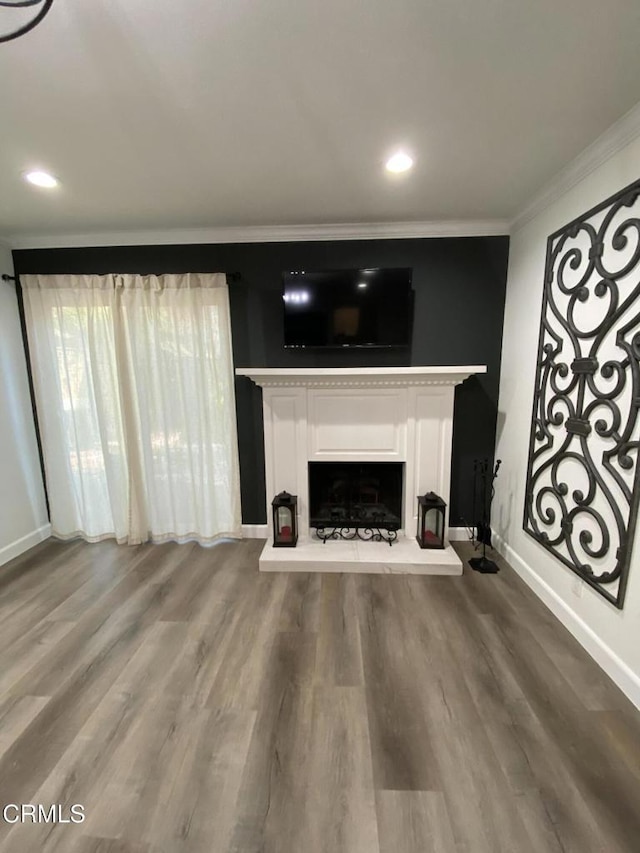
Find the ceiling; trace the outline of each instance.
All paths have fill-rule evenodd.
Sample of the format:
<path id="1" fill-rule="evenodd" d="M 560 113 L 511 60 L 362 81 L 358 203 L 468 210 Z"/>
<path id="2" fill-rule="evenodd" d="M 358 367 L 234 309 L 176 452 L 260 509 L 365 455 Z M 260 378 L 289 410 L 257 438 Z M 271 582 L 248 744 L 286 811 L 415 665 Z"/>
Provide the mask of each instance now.
<path id="1" fill-rule="evenodd" d="M 55 0 L 47 19 L 28 35 L 0 47 L 0 235 L 6 237 L 89 232 L 286 224 L 508 219 L 518 213 L 540 187 L 640 99 L 640 5 L 636 0 L 321 0 Z M 410 174 L 390 176 L 382 169 L 385 157 L 399 145 L 415 154 L 415 167 Z M 35 166 L 52 171 L 62 183 L 56 191 L 43 191 L 25 184 L 20 174 Z M 18 13 L 0 9 L 0 24 L 5 32 Z"/>

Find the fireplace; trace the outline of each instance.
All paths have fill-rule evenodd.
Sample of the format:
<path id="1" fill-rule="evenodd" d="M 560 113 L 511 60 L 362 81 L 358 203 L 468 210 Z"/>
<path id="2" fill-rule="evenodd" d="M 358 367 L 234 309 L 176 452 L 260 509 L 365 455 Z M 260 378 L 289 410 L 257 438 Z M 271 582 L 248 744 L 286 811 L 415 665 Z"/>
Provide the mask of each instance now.
<path id="1" fill-rule="evenodd" d="M 268 540 L 258 562 L 262 571 L 408 572 L 426 574 L 462 574 L 462 562 L 448 542 L 446 510 L 444 517 L 444 549 L 421 549 L 416 541 L 417 496 L 433 490 L 448 505 L 451 473 L 451 453 L 455 387 L 472 374 L 486 372 L 486 366 L 352 368 L 237 368 L 236 375 L 248 377 L 263 389 L 266 501 L 269 518 L 273 497 L 284 490 L 297 496 L 299 539 L 296 548 L 277 548 Z M 366 527 L 393 532 L 396 540 L 391 548 L 373 536 L 351 536 L 353 530 L 366 533 Z M 326 542 L 317 536 L 322 524 L 347 532 L 347 538 Z"/>
<path id="2" fill-rule="evenodd" d="M 396 538 L 383 535 L 380 531 L 397 532 L 402 526 L 403 462 L 308 462 L 309 491 L 309 525 L 323 541 L 330 535 L 334 538 L 341 534 L 345 538 L 355 535 L 350 531 L 368 531 L 360 534 L 360 538 L 370 538 L 374 536 L 391 541 Z"/>

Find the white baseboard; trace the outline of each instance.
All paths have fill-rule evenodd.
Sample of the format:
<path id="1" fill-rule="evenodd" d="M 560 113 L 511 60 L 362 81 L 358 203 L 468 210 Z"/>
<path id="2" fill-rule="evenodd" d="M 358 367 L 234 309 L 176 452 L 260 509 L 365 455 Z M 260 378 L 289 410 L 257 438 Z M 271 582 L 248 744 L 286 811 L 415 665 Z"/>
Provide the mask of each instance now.
<path id="1" fill-rule="evenodd" d="M 19 539 L 0 549 L 0 566 L 5 564 L 51 536 L 51 524 L 46 524 Z"/>
<path id="2" fill-rule="evenodd" d="M 471 541 L 470 538 L 468 529 L 465 527 L 449 527 L 448 533 L 448 537 L 449 541 Z"/>
<path id="3" fill-rule="evenodd" d="M 268 538 L 269 529 L 267 524 L 242 524 L 242 534 L 244 538 L 249 538 L 264 539 Z"/>
<path id="4" fill-rule="evenodd" d="M 578 641 L 625 694 L 636 707 L 640 708 L 640 677 L 623 661 L 618 656 L 552 588 L 549 584 L 538 575 L 501 537 L 494 533 L 493 538 L 494 547 L 509 563 L 516 572 Z"/>
<path id="5" fill-rule="evenodd" d="M 242 533 L 244 538 L 268 538 L 269 534 L 269 526 L 266 524 L 242 524 Z M 463 527 L 449 527 L 448 536 L 449 541 L 467 541 L 469 538 L 467 528 Z"/>

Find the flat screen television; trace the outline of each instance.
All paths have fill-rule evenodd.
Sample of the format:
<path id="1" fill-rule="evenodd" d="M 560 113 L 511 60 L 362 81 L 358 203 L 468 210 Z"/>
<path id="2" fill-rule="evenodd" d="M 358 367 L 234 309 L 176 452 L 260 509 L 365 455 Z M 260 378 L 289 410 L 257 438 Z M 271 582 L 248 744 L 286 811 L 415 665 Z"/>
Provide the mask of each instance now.
<path id="1" fill-rule="evenodd" d="M 408 268 L 372 268 L 322 271 L 296 271 L 283 273 L 284 335 L 286 348 L 410 347 L 413 312 L 412 270 Z"/>

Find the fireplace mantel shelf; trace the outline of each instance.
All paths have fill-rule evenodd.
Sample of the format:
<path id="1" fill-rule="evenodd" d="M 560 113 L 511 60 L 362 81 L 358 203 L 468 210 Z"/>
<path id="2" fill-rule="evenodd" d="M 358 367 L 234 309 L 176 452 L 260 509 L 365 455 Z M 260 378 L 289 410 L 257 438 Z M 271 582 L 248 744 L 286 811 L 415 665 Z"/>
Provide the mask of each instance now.
<path id="1" fill-rule="evenodd" d="M 376 387 L 442 386 L 452 386 L 460 384 L 471 375 L 487 373 L 486 365 L 444 366 L 332 368 L 236 368 L 236 375 L 248 377 L 257 385 L 263 387 L 300 387 L 359 388 L 371 386 Z"/>

